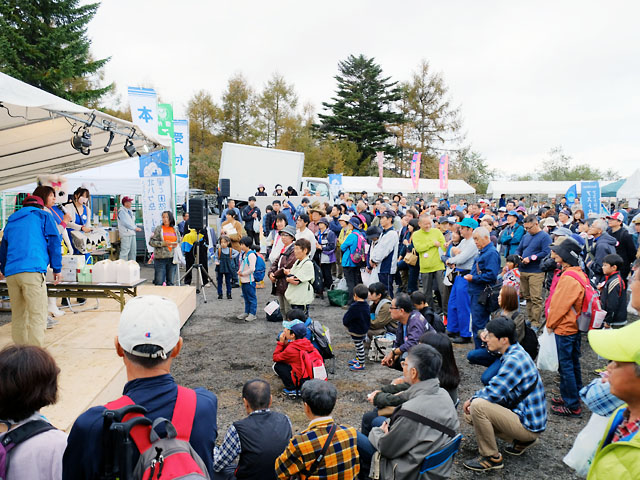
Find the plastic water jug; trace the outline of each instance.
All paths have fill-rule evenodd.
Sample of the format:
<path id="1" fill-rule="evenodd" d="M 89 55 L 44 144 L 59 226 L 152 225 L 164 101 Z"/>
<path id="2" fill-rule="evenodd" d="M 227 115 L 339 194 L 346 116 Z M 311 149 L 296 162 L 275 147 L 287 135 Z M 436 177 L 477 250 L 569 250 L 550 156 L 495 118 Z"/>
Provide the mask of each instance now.
<path id="1" fill-rule="evenodd" d="M 140 267 L 137 262 L 132 260 L 130 261 L 123 261 L 122 263 L 118 263 L 117 268 L 117 283 L 122 284 L 132 284 L 140 279 Z"/>
<path id="2" fill-rule="evenodd" d="M 92 266 L 90 265 L 86 265 L 81 268 L 77 269 L 77 279 L 78 283 L 91 283 L 92 281 Z"/>
<path id="3" fill-rule="evenodd" d="M 92 274 L 94 283 L 117 283 L 117 266 L 114 261 L 108 260 L 103 260 L 98 262 L 93 266 L 93 270 Z"/>

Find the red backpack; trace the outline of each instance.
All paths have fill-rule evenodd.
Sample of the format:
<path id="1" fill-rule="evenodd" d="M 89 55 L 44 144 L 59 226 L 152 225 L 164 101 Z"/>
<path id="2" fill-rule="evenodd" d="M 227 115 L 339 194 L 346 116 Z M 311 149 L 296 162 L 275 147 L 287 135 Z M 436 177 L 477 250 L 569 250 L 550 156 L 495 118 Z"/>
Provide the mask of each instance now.
<path id="1" fill-rule="evenodd" d="M 302 379 L 306 380 L 309 379 L 314 379 L 327 380 L 327 374 L 322 356 L 315 347 L 310 351 L 300 350 L 300 356 L 302 367 Z"/>
<path id="2" fill-rule="evenodd" d="M 205 464 L 189 442 L 194 421 L 197 400 L 195 391 L 178 385 L 178 394 L 171 420 L 159 417 L 152 421 L 139 413 L 129 413 L 124 416 L 121 423 L 113 423 L 109 429 L 120 435 L 122 445 L 127 446 L 132 440 L 141 455 L 134 467 L 127 462 L 118 466 L 121 474 L 116 477 L 139 480 L 168 480 L 172 479 L 209 480 L 208 472 Z M 128 396 L 124 395 L 119 399 L 105 405 L 108 411 L 112 411 L 135 404 Z M 166 437 L 160 438 L 156 432 L 156 427 L 164 424 L 166 428 Z M 130 460 L 130 456 L 125 453 L 124 457 Z"/>
<path id="3" fill-rule="evenodd" d="M 607 312 L 602 309 L 601 305 L 599 292 L 594 288 L 588 279 L 574 271 L 569 270 L 564 272 L 579 282 L 584 289 L 584 298 L 582 308 L 580 312 L 576 312 L 577 318 L 578 328 L 580 332 L 586 332 L 592 329 L 597 329 L 601 328 Z"/>

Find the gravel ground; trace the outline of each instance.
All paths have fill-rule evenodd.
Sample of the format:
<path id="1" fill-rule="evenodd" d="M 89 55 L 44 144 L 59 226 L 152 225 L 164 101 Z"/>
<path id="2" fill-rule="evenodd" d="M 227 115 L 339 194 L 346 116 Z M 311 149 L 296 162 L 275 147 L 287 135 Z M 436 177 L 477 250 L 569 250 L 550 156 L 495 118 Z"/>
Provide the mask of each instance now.
<path id="1" fill-rule="evenodd" d="M 206 304 L 201 294 L 197 296 L 197 309 L 181 330 L 185 346 L 173 365 L 173 373 L 178 382 L 190 387 L 203 386 L 215 393 L 219 400 L 218 419 L 218 444 L 222 441 L 229 424 L 245 415 L 241 400 L 241 389 L 244 382 L 253 378 L 263 378 L 271 384 L 273 396 L 273 408 L 289 415 L 296 432 L 306 428 L 307 422 L 300 400 L 292 400 L 282 395 L 282 384 L 272 370 L 272 354 L 281 325 L 267 322 L 262 308 L 271 300 L 270 287 L 258 290 L 258 319 L 250 323 L 237 320 L 234 316 L 244 311 L 239 289 L 233 289 L 233 300 L 218 300 L 214 286 L 204 288 L 208 300 Z M 464 441 L 455 460 L 452 479 L 470 479 L 482 475 L 503 479 L 579 479 L 561 460 L 571 447 L 575 437 L 590 417 L 587 410 L 579 420 L 550 415 L 547 429 L 540 438 L 539 443 L 521 457 L 505 456 L 505 469 L 485 474 L 478 474 L 465 469 L 460 462 L 477 455 L 477 447 L 472 427 L 464 422 L 459 405 L 458 410 Z M 351 372 L 346 364 L 354 355 L 353 345 L 341 322 L 344 310 L 330 306 L 327 300 L 316 299 L 310 309 L 310 315 L 330 328 L 336 359 L 335 373 L 328 375 L 337 388 L 340 395 L 333 415 L 339 422 L 359 428 L 362 415 L 372 407 L 365 399 L 368 393 L 398 376 L 399 372 L 369 362 L 365 371 Z M 461 373 L 459 396 L 462 402 L 467 399 L 481 386 L 480 377 L 484 367 L 470 365 L 465 359 L 470 345 L 454 345 L 456 360 Z M 594 377 L 593 370 L 605 366 L 605 361 L 598 358 L 588 346 L 585 335 L 583 339 L 582 373 L 585 384 Z M 547 395 L 558 390 L 557 375 L 549 372 L 541 372 Z M 144 265 L 141 273 L 144 278 L 151 279 L 154 268 Z M 10 314 L 1 313 L 0 326 L 10 320 Z"/>

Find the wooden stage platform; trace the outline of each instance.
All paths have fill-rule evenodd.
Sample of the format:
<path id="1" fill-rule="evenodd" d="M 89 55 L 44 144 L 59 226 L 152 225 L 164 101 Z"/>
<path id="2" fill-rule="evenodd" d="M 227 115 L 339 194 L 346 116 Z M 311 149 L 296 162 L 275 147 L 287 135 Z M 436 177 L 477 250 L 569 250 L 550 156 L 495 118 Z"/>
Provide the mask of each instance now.
<path id="1" fill-rule="evenodd" d="M 46 331 L 45 346 L 54 357 L 61 371 L 59 378 L 59 398 L 55 405 L 45 408 L 41 411 L 57 428 L 68 431 L 77 417 L 89 407 L 102 404 L 119 397 L 126 382 L 126 375 L 122 359 L 116 355 L 114 344 L 120 313 L 120 304 L 114 300 L 100 299 L 99 309 L 74 314 L 65 309 L 65 315 L 57 318 L 60 322 L 54 328 Z M 141 285 L 138 289 L 138 295 L 156 294 L 172 299 L 178 304 L 182 326 L 196 309 L 195 287 L 162 287 Z M 0 349 L 11 342 L 11 324 L 0 327 Z M 89 298 L 85 306 L 93 306 L 95 300 Z"/>

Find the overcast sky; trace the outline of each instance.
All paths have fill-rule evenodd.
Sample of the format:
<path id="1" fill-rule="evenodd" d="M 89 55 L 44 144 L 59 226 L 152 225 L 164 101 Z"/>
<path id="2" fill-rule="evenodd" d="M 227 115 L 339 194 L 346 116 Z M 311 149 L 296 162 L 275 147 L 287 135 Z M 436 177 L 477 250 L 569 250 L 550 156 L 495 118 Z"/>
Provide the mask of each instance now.
<path id="1" fill-rule="evenodd" d="M 252 85 L 260 90 L 275 70 L 294 86 L 302 104 L 309 100 L 318 110 L 334 94 L 338 61 L 360 53 L 376 59 L 387 76 L 405 81 L 423 58 L 444 76 L 453 104 L 460 105 L 468 142 L 502 174 L 523 173 L 539 166 L 551 148 L 560 146 L 578 162 L 601 168 L 615 168 L 626 177 L 640 166 L 640 3 L 633 1 L 428 1 L 328 0 L 320 2 L 272 0 L 268 1 L 167 1 L 104 0 L 89 28 L 93 54 L 100 58 L 110 56 L 105 81 L 115 81 L 124 100 L 127 86 L 154 86 L 163 100 L 173 103 L 176 111 L 184 110 L 191 95 L 203 88 L 219 100 L 230 76 L 241 71 Z"/>

